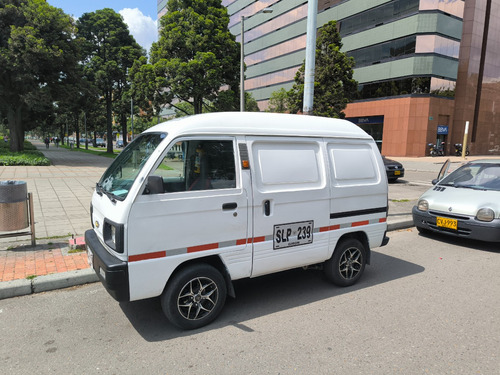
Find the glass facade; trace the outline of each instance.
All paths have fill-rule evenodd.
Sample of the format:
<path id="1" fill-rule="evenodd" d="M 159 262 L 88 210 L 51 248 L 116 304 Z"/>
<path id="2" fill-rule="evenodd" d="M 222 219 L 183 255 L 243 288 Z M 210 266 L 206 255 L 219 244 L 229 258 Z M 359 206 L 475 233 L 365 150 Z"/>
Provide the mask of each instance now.
<path id="1" fill-rule="evenodd" d="M 419 0 L 396 0 L 341 20 L 339 30 L 342 37 L 344 37 L 355 32 L 372 28 L 393 20 L 402 18 L 409 15 L 417 12 L 419 8 Z"/>
<path id="2" fill-rule="evenodd" d="M 248 17 L 257 13 L 266 8 L 270 7 L 281 0 L 261 0 L 253 3 L 245 7 L 239 11 L 235 13 L 230 15 L 229 27 L 230 28 L 240 22 L 242 16 Z M 246 34 L 245 37 L 246 40 Z"/>
<path id="3" fill-rule="evenodd" d="M 337 19 L 339 30 L 343 39 L 353 38 L 354 43 L 344 42 L 344 46 L 366 45 L 358 49 L 344 50 L 356 60 L 355 75 L 356 80 L 356 69 L 373 67 L 383 63 L 419 55 L 447 57 L 456 61 L 449 66 L 456 66 L 460 43 L 457 32 L 447 34 L 447 30 L 455 27 L 456 23 L 450 26 L 446 24 L 446 16 L 455 20 L 463 16 L 464 0 L 392 0 L 378 6 L 361 5 L 353 0 L 318 0 L 318 10 L 324 19 L 329 14 L 342 14 L 341 18 Z M 225 0 L 224 5 L 231 5 L 231 9 L 237 9 L 230 17 L 230 24 L 238 42 L 240 29 L 237 25 L 243 16 L 250 27 L 245 30 L 245 42 L 246 48 L 245 63 L 247 67 L 245 86 L 263 108 L 271 93 L 268 87 L 275 86 L 277 90 L 284 85 L 290 87 L 294 80 L 296 70 L 303 62 L 305 57 L 306 39 L 305 28 L 308 9 L 307 1 L 292 1 L 288 9 L 286 3 L 273 0 L 254 1 L 240 0 Z M 411 82 L 423 78 L 427 82 L 419 92 L 447 96 L 454 95 L 453 73 L 443 74 L 443 59 L 438 63 L 420 60 L 413 68 L 414 74 L 409 73 L 399 78 L 389 77 L 385 80 L 380 80 L 380 75 L 363 73 L 365 77 L 378 77 L 375 82 L 360 81 L 360 98 L 368 98 L 369 93 L 373 93 L 374 97 L 380 97 L 380 90 L 373 90 L 369 87 L 386 87 L 388 82 L 393 82 L 390 89 L 384 89 L 384 97 L 388 92 L 398 96 L 416 92 Z M 414 22 L 420 22 L 420 18 L 414 18 L 422 11 L 423 27 L 413 27 L 412 32 L 395 37 L 381 27 L 407 18 Z M 360 33 L 369 30 L 380 34 L 376 43 L 367 45 L 366 40 L 356 41 Z M 274 9 L 273 13 L 250 22 L 252 16 L 269 6 Z M 438 25 L 430 26 L 434 19 L 438 19 Z M 342 11 L 337 11 L 337 7 L 342 7 Z"/>
<path id="4" fill-rule="evenodd" d="M 247 55 L 245 58 L 245 63 L 249 66 L 256 64 L 278 57 L 283 56 L 296 51 L 301 50 L 306 48 L 306 36 L 305 34 L 298 37 L 268 48 L 264 49 L 252 54 Z"/>
<path id="5" fill-rule="evenodd" d="M 245 89 L 250 90 L 254 89 L 258 87 L 275 85 L 281 83 L 289 82 L 294 80 L 295 75 L 300 67 L 300 65 L 294 67 L 263 75 L 245 80 Z"/>
<path id="6" fill-rule="evenodd" d="M 307 17 L 307 4 L 304 4 L 285 13 L 269 20 L 265 23 L 249 30 L 245 30 L 245 43 L 249 43 L 249 42 L 262 36 L 282 28 Z M 236 40 L 239 42 L 241 39 L 241 35 L 237 35 Z"/>
<path id="7" fill-rule="evenodd" d="M 500 12 L 500 0 L 466 0 L 464 12 L 464 27 L 460 53 L 452 133 L 452 142 L 462 143 L 466 122 L 469 122 L 468 138 L 470 142 L 471 154 L 500 154 L 500 133 L 499 129 L 500 119 L 498 108 L 500 108 L 500 21 L 497 16 Z"/>
<path id="8" fill-rule="evenodd" d="M 463 18 L 464 10 L 464 0 L 445 0 L 447 1 L 439 0 L 420 0 L 419 9 L 423 11 L 428 10 L 438 10 L 454 16 L 461 19 Z"/>

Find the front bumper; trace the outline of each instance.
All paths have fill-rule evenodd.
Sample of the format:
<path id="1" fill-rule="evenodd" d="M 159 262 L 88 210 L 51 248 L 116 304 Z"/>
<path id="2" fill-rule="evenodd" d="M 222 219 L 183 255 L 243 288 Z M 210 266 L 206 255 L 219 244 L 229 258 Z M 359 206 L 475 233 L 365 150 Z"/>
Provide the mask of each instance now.
<path id="1" fill-rule="evenodd" d="M 90 249 L 93 258 L 92 265 L 101 282 L 112 297 L 119 302 L 130 301 L 129 283 L 128 266 L 127 262 L 120 260 L 109 253 L 100 242 L 94 230 L 87 230 L 85 233 L 85 242 L 87 246 L 87 253 Z"/>
<path id="2" fill-rule="evenodd" d="M 415 226 L 421 228 L 429 230 L 437 233 L 441 233 L 458 237 L 491 242 L 500 242 L 500 219 L 495 219 L 491 222 L 485 222 L 479 221 L 473 217 L 460 215 L 460 217 L 452 216 L 445 212 L 426 212 L 420 211 L 415 205 L 412 210 L 413 221 Z M 457 230 L 438 227 L 436 224 L 436 219 L 438 216 L 451 218 L 457 220 Z"/>
<path id="3" fill-rule="evenodd" d="M 403 169 L 388 169 L 390 170 L 386 170 L 388 179 L 390 180 L 404 177 L 404 174 L 405 170 Z"/>

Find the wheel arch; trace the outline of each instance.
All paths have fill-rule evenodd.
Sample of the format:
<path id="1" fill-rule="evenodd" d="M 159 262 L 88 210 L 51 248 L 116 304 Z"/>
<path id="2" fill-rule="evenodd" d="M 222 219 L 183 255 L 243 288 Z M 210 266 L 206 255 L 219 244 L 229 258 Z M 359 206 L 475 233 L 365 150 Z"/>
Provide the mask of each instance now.
<path id="1" fill-rule="evenodd" d="M 343 234 L 338 240 L 337 242 L 336 249 L 338 245 L 338 244 L 347 239 L 356 239 L 362 243 L 365 248 L 366 254 L 366 264 L 370 264 L 371 255 L 371 251 L 367 234 L 363 231 L 358 231 L 356 232 L 351 232 Z"/>
<path id="2" fill-rule="evenodd" d="M 231 277 L 225 265 L 220 257 L 216 255 L 205 257 L 187 260 L 177 266 L 170 276 L 164 287 L 163 292 L 167 289 L 170 281 L 176 274 L 185 269 L 196 264 L 206 264 L 210 265 L 219 271 L 224 278 L 226 285 L 227 289 L 227 293 L 230 297 L 235 298 L 235 292 Z"/>

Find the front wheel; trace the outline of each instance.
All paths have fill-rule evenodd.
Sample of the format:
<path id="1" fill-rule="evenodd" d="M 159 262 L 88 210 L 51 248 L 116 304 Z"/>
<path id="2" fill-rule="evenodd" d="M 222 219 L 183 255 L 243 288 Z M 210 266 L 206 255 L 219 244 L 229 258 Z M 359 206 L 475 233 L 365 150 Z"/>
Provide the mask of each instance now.
<path id="1" fill-rule="evenodd" d="M 168 320 L 173 324 L 183 329 L 195 329 L 206 325 L 213 321 L 221 312 L 226 299 L 227 289 L 224 278 L 216 268 L 206 264 L 196 264 L 182 270 L 173 277 L 169 282 L 165 291 L 161 297 L 161 302 L 162 308 Z"/>
<path id="2" fill-rule="evenodd" d="M 344 240 L 338 244 L 331 258 L 324 263 L 324 272 L 327 278 L 336 285 L 345 287 L 355 284 L 362 276 L 366 263 L 366 250 L 364 245 L 358 240 L 353 238 L 349 238 Z"/>

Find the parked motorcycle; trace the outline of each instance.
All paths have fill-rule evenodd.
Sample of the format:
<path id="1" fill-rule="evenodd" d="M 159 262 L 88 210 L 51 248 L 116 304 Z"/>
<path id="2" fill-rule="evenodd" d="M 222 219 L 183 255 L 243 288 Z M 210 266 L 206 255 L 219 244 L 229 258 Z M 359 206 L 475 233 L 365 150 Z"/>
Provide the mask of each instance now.
<path id="1" fill-rule="evenodd" d="M 431 156 L 437 156 L 436 146 L 432 143 L 431 143 L 428 144 L 430 157 Z"/>
<path id="2" fill-rule="evenodd" d="M 444 156 L 445 154 L 444 148 L 445 146 L 445 142 L 440 142 L 442 143 L 438 146 L 435 145 L 431 143 L 428 144 L 430 156 Z"/>
<path id="3" fill-rule="evenodd" d="M 463 148 L 462 144 L 458 143 L 454 145 L 455 147 L 455 153 L 457 156 L 461 156 L 462 154 Z M 465 154 L 468 155 L 469 155 L 469 149 L 467 145 Z"/>

